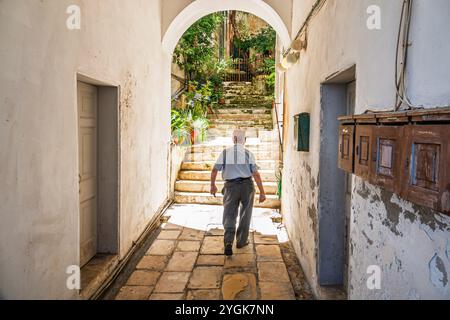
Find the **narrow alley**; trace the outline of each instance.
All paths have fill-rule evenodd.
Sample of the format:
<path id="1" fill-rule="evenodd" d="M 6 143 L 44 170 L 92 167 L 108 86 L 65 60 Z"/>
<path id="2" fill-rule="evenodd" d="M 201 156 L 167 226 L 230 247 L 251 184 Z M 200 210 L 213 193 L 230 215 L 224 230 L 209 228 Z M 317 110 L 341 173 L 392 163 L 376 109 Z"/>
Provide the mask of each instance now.
<path id="1" fill-rule="evenodd" d="M 235 300 L 286 301 L 296 309 L 302 300 L 328 300 L 450 300 L 450 42 L 450 0 L 205 0 L 0 0 L 0 289 L 0 300 L 110 300 L 113 307 L 124 303 L 115 300 L 146 300 L 146 306 L 167 306 L 176 299 L 178 304 L 197 304 L 185 300 L 213 300 L 232 305 Z M 233 164 L 227 161 L 224 150 L 234 152 Z M 233 230 L 237 219 L 241 228 Z"/>
<path id="2" fill-rule="evenodd" d="M 255 208 L 251 228 L 250 245 L 242 249 L 234 248 L 235 255 L 227 258 L 223 254 L 222 206 L 187 204 L 176 204 L 167 210 L 164 221 L 156 238 L 129 275 L 122 279 L 122 283 L 115 284 L 105 298 L 141 300 L 153 299 L 186 300 L 292 300 L 296 299 L 303 300 L 312 299 L 313 296 L 290 243 L 285 228 L 279 223 L 280 215 L 273 209 Z"/>
<path id="3" fill-rule="evenodd" d="M 117 293 L 114 299 L 189 300 L 302 300 L 312 299 L 313 295 L 306 280 L 282 222 L 276 175 L 280 164 L 278 133 L 273 121 L 271 96 L 260 90 L 250 82 L 224 82 L 225 103 L 214 113 L 209 115 L 211 125 L 207 132 L 206 142 L 189 147 L 183 160 L 175 187 L 175 204 L 171 206 L 163 216 L 165 222 L 156 238 L 124 283 L 114 284 L 115 292 L 106 294 L 107 298 Z M 255 156 L 268 198 L 265 203 L 259 204 L 255 196 L 255 206 L 265 208 L 255 208 L 252 217 L 249 245 L 241 249 L 233 247 L 234 255 L 230 257 L 224 256 L 222 193 L 223 181 L 219 181 L 219 194 L 215 197 L 209 193 L 211 169 L 220 152 L 225 148 L 232 145 L 231 134 L 235 128 L 246 130 L 247 139 L 246 146 Z"/>
<path id="4" fill-rule="evenodd" d="M 224 92 L 225 102 L 213 113 L 208 115 L 211 125 L 207 132 L 207 139 L 203 143 L 190 146 L 181 167 L 175 187 L 175 199 L 176 203 L 222 204 L 222 195 L 223 179 L 219 179 L 219 192 L 215 198 L 209 194 L 210 181 L 210 173 L 213 165 L 224 148 L 234 145 L 231 136 L 234 129 L 239 128 L 246 131 L 247 140 L 245 146 L 254 154 L 263 182 L 268 199 L 261 205 L 255 200 L 255 206 L 263 206 L 267 208 L 280 209 L 280 201 L 277 195 L 278 189 L 278 181 L 280 177 L 280 168 L 281 160 L 280 155 L 278 133 L 274 125 L 272 114 L 272 97 L 264 91 L 259 90 L 254 84 L 247 82 L 224 82 Z"/>

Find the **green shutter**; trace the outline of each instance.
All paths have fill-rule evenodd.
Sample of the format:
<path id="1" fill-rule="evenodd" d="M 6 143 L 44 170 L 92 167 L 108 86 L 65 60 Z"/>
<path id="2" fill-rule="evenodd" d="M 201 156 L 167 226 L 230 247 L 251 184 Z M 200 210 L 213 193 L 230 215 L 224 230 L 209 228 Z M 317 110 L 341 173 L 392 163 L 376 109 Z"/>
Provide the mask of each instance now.
<path id="1" fill-rule="evenodd" d="M 297 147 L 297 151 L 309 152 L 310 129 L 310 114 L 308 113 L 302 113 L 296 116 L 298 132 Z"/>

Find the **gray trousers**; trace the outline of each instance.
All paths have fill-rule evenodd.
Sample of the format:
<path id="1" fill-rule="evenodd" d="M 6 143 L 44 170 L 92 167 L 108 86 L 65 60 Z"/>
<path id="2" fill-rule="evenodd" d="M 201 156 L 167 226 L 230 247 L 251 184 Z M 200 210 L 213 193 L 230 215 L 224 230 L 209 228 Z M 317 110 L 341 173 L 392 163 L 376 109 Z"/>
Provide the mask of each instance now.
<path id="1" fill-rule="evenodd" d="M 236 235 L 236 241 L 238 245 L 242 245 L 246 243 L 248 239 L 249 230 L 251 221 L 255 191 L 252 178 L 247 180 L 239 181 L 226 182 L 222 192 L 224 196 L 223 200 L 224 208 L 223 216 L 224 236 L 224 244 L 233 243 Z M 239 212 L 239 224 L 236 232 L 236 221 L 238 217 Z"/>

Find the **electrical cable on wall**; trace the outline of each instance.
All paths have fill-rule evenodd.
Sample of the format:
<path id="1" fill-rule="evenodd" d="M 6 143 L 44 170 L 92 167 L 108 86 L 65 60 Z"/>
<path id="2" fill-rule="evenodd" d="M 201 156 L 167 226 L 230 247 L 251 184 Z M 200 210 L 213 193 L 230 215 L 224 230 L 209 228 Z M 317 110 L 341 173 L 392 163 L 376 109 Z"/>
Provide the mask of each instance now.
<path id="1" fill-rule="evenodd" d="M 396 49 L 395 70 L 396 101 L 395 102 L 395 111 L 399 110 L 404 103 L 407 107 L 407 109 L 411 109 L 415 108 L 411 102 L 407 94 L 406 80 L 408 49 L 410 45 L 409 40 L 411 22 L 412 14 L 413 0 L 404 0 L 402 5 Z"/>
<path id="2" fill-rule="evenodd" d="M 304 31 L 306 32 L 307 28 L 308 25 L 311 19 L 319 12 L 326 2 L 328 0 L 317 0 L 312 7 L 308 15 L 293 40 L 294 41 L 299 38 Z M 291 47 L 284 52 L 282 56 L 285 57 L 290 53 L 291 49 Z"/>

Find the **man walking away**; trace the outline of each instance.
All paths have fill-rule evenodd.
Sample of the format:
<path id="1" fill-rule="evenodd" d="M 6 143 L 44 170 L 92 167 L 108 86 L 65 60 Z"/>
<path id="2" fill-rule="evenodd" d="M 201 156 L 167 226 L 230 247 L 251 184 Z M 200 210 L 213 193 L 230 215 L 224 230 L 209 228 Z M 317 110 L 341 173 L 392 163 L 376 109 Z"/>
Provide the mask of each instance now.
<path id="1" fill-rule="evenodd" d="M 222 177 L 225 182 L 222 192 L 224 196 L 223 199 L 224 209 L 223 216 L 225 255 L 230 256 L 233 254 L 232 247 L 236 236 L 236 247 L 241 248 L 248 245 L 248 237 L 254 201 L 255 190 L 252 178 L 254 178 L 260 191 L 259 202 L 263 204 L 266 198 L 260 175 L 253 154 L 244 147 L 246 139 L 244 130 L 234 130 L 232 137 L 235 146 L 224 149 L 220 155 L 211 173 L 211 194 L 215 196 L 218 190 L 216 186 L 216 179 L 218 171 L 222 171 Z M 236 222 L 239 212 L 239 224 L 236 231 Z"/>

